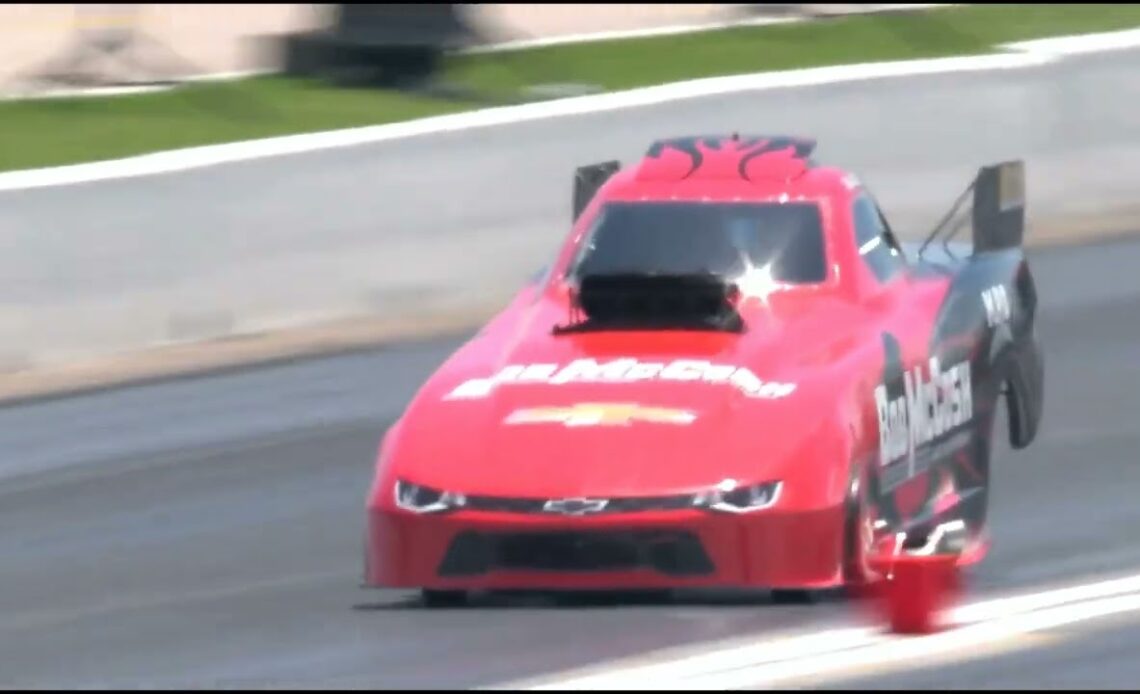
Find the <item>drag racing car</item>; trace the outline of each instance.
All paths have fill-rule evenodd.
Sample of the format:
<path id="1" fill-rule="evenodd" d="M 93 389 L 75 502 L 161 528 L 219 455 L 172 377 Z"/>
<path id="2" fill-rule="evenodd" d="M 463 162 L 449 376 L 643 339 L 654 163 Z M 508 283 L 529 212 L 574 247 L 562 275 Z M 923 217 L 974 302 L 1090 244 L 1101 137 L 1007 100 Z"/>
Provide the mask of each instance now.
<path id="1" fill-rule="evenodd" d="M 432 374 L 382 440 L 367 504 L 365 586 L 420 589 L 428 603 L 451 603 L 476 590 L 667 589 L 690 587 L 756 587 L 791 596 L 866 584 L 874 578 L 877 557 L 894 552 L 928 552 L 951 536 L 962 566 L 978 562 L 988 547 L 986 521 L 995 412 L 1004 398 L 1011 447 L 1024 448 L 1036 438 L 1042 411 L 1044 366 L 1035 328 L 1036 288 L 1022 245 L 1025 224 L 1024 163 L 1015 160 L 981 168 L 944 222 L 919 246 L 898 240 L 871 192 L 852 173 L 815 162 L 810 138 L 726 136 L 658 140 L 636 163 L 603 162 L 576 170 L 572 227 L 551 265 Z M 947 224 L 956 216 L 972 223 L 972 239 L 955 242 Z"/>

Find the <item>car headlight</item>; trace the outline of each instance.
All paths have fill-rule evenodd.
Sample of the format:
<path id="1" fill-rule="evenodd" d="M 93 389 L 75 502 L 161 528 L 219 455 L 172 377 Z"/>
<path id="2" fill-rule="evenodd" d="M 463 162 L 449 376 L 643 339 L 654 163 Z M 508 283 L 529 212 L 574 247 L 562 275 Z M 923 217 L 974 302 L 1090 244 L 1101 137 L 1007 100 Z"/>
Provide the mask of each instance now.
<path id="1" fill-rule="evenodd" d="M 727 485 L 721 485 L 718 489 L 697 495 L 694 500 L 694 505 L 716 511 L 731 513 L 746 513 L 762 510 L 770 507 L 775 504 L 779 497 L 782 486 L 782 482 L 775 481 L 738 487 Z"/>
<path id="2" fill-rule="evenodd" d="M 460 508 L 465 504 L 466 500 L 463 495 L 434 489 L 398 480 L 395 484 L 395 503 L 399 508 L 419 514 L 438 513 Z"/>

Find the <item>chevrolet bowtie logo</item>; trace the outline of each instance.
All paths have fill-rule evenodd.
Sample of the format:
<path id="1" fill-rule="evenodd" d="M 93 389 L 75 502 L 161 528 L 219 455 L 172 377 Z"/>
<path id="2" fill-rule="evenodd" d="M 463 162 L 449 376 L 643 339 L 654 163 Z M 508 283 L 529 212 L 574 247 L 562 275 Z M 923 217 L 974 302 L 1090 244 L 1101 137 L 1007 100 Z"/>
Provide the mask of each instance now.
<path id="1" fill-rule="evenodd" d="M 542 509 L 548 513 L 557 513 L 565 515 L 577 516 L 601 512 L 607 505 L 609 500 L 601 499 L 571 498 L 570 499 L 552 500 L 546 502 Z"/>
<path id="2" fill-rule="evenodd" d="M 593 426 L 628 426 L 635 421 L 684 425 L 696 420 L 695 412 L 661 407 L 646 407 L 633 403 L 583 403 L 565 407 L 544 407 L 516 410 L 505 421 L 510 424 L 560 423 L 568 427 Z"/>

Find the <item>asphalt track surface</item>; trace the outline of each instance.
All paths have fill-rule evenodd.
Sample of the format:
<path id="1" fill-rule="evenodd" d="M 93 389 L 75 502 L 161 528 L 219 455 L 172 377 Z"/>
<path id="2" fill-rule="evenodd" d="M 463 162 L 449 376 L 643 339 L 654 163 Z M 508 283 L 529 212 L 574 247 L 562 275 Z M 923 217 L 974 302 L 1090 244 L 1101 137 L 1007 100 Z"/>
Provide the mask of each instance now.
<path id="1" fill-rule="evenodd" d="M 0 685 L 7 687 L 484 687 L 684 644 L 844 621 L 852 607 L 836 602 L 805 606 L 772 605 L 766 594 L 683 593 L 670 602 L 640 604 L 602 597 L 557 600 L 490 598 L 462 610 L 424 610 L 413 593 L 359 589 L 364 497 L 378 440 L 422 379 L 457 345 L 455 340 L 404 345 L 390 349 L 0 408 Z M 1041 439 L 1027 452 L 997 451 L 992 521 L 996 549 L 970 579 L 974 594 L 1004 593 L 1140 568 L 1140 549 L 1131 534 L 1139 526 L 1140 434 L 1134 413 L 1140 401 L 1140 272 L 1140 240 L 1033 252 L 1043 302 L 1040 329 L 1047 356 L 1047 404 Z M 937 668 L 859 679 L 855 686 L 1128 686 L 1140 672 L 1132 651 L 1140 624 L 1108 620 L 1104 626 L 1081 625 L 1045 648 Z"/>
<path id="2" fill-rule="evenodd" d="M 933 668 L 918 668 L 907 671 L 838 681 L 819 687 L 823 689 L 889 690 L 928 689 L 962 689 L 1010 690 L 1038 688 L 1055 690 L 1068 689 L 1072 690 L 1131 689 L 1140 678 L 1140 661 L 1135 657 L 1137 638 L 1140 634 L 1140 623 L 1134 617 L 1129 620 L 1105 620 L 1072 628 L 1055 640 L 1024 651 L 993 656 L 982 653 L 972 660 Z"/>

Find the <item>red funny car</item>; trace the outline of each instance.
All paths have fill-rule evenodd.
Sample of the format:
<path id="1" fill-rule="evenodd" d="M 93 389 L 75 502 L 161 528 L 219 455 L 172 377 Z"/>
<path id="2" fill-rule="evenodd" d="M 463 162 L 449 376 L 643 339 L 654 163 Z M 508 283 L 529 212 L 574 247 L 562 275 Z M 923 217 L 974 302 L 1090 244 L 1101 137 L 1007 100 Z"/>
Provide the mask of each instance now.
<path id="1" fill-rule="evenodd" d="M 916 254 L 895 237 L 870 192 L 846 171 L 814 163 L 811 139 L 732 136 L 660 140 L 629 169 L 613 161 L 578 169 L 574 189 L 574 224 L 553 265 L 433 374 L 384 438 L 367 507 L 366 586 L 420 588 L 428 601 L 459 599 L 475 589 L 625 589 L 726 586 L 805 592 L 861 584 L 874 577 L 873 559 L 883 553 L 938 551 L 939 538 L 953 538 L 964 565 L 985 553 L 991 435 L 997 404 L 1006 397 L 1011 445 L 1026 447 L 1036 436 L 1043 404 L 1043 364 L 1034 326 L 1037 298 L 1023 247 L 1024 187 L 1021 161 L 983 167 L 958 204 L 972 198 L 972 240 L 953 244 L 936 230 Z"/>

